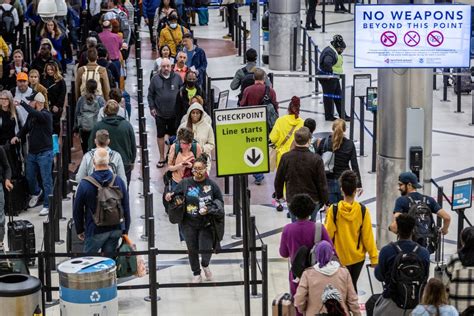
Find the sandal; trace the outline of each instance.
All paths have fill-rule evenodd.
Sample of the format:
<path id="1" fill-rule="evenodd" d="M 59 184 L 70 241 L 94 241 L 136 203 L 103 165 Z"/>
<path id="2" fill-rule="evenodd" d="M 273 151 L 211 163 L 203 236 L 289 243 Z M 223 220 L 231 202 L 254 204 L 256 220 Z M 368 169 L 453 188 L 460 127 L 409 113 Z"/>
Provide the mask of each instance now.
<path id="1" fill-rule="evenodd" d="M 158 168 L 163 168 L 165 166 L 166 162 L 166 160 L 162 160 L 164 161 L 159 161 L 156 166 Z"/>

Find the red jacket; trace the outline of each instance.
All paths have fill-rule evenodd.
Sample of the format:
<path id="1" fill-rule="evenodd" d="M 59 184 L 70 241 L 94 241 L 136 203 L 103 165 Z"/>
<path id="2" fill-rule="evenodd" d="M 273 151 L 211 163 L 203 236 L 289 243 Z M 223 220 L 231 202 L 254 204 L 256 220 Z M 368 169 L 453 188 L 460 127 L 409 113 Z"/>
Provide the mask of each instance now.
<path id="1" fill-rule="evenodd" d="M 265 93 L 265 84 L 261 83 L 256 83 L 244 89 L 242 98 L 240 102 L 240 106 L 262 105 L 262 101 L 264 97 Z M 278 103 L 276 99 L 276 94 L 273 88 L 270 87 L 269 91 L 270 97 L 275 109 L 278 113 Z"/>

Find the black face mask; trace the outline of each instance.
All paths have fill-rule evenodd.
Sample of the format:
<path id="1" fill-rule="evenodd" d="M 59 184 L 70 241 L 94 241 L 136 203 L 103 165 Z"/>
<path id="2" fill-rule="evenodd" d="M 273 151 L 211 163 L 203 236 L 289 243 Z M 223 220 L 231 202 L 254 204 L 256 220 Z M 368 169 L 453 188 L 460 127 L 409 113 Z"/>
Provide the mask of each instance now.
<path id="1" fill-rule="evenodd" d="M 187 80 L 186 83 L 187 86 L 190 87 L 194 87 L 196 84 L 196 80 Z"/>

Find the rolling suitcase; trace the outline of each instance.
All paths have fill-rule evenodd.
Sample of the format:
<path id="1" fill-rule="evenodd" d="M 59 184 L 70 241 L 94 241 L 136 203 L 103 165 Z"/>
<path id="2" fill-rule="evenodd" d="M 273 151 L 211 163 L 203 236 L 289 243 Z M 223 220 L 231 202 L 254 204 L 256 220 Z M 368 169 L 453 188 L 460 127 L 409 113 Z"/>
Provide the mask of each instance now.
<path id="1" fill-rule="evenodd" d="M 369 268 L 370 268 L 370 264 L 367 264 L 366 267 L 367 270 L 369 283 L 371 291 L 371 295 L 370 297 L 365 304 L 366 314 L 368 316 L 372 316 L 375 314 L 373 314 L 376 302 L 380 297 L 383 294 L 374 294 L 374 291 L 370 273 Z"/>
<path id="2" fill-rule="evenodd" d="M 436 262 L 436 265 L 434 269 L 434 277 L 439 280 L 446 286 L 448 286 L 449 282 L 449 278 L 447 274 L 447 265 L 445 261 L 444 260 L 444 236 L 440 231 L 438 239 L 440 243 L 436 252 L 435 258 Z"/>
<path id="3" fill-rule="evenodd" d="M 29 198 L 29 192 L 28 185 L 27 181 L 25 177 L 22 176 L 18 178 L 10 180 L 14 188 L 10 191 L 4 190 L 6 206 L 5 207 L 6 214 L 12 216 L 17 216 L 23 211 L 27 210 L 28 206 Z"/>
<path id="4" fill-rule="evenodd" d="M 288 293 L 282 293 L 277 295 L 274 299 L 272 303 L 272 316 L 295 316 L 296 314 L 296 310 L 293 303 L 293 297 Z"/>
<path id="5" fill-rule="evenodd" d="M 13 216 L 9 215 L 9 221 L 7 225 L 8 245 L 10 251 L 17 252 L 21 252 L 27 254 L 35 254 L 36 247 L 35 246 L 35 236 L 34 225 L 30 221 L 26 220 L 13 220 Z M 26 261 L 28 265 L 33 266 L 35 265 L 35 258 L 28 258 Z M 10 203 L 10 207 L 13 205 Z M 12 213 L 10 208 L 10 214 Z"/>
<path id="6" fill-rule="evenodd" d="M 78 237 L 74 223 L 74 219 L 70 219 L 67 224 L 67 238 L 66 242 L 67 250 L 68 253 L 82 253 L 84 249 L 84 241 L 81 241 Z"/>
<path id="7" fill-rule="evenodd" d="M 473 88 L 473 84 L 471 78 L 471 72 L 469 68 L 462 68 L 461 70 L 462 76 L 459 76 L 460 77 L 460 85 L 458 85 L 458 76 L 453 76 L 455 77 L 453 79 L 454 87 L 454 91 L 456 94 L 461 93 L 469 93 L 471 92 Z"/>

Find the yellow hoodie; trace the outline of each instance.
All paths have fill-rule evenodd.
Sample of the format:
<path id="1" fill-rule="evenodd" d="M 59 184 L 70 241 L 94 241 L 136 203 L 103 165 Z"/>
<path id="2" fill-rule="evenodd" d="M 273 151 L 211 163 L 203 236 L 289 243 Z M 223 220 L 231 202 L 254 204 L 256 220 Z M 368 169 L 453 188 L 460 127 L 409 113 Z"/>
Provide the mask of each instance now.
<path id="1" fill-rule="evenodd" d="M 272 143 L 276 146 L 277 154 L 277 162 L 276 166 L 278 167 L 281 157 L 285 153 L 289 152 L 292 143 L 294 139 L 294 135 L 296 131 L 304 125 L 304 121 L 301 117 L 295 118 L 295 114 L 288 114 L 283 116 L 282 116 L 277 119 L 273 128 L 269 136 Z M 292 132 L 292 134 L 282 147 L 281 145 L 294 126 L 296 126 Z"/>
<path id="2" fill-rule="evenodd" d="M 362 212 L 360 203 L 355 201 L 351 204 L 341 200 L 338 204 L 337 219 L 337 225 L 334 224 L 333 215 L 333 206 L 331 205 L 328 210 L 325 221 L 325 226 L 329 236 L 334 241 L 335 249 L 342 265 L 346 266 L 354 264 L 365 260 L 365 255 L 368 251 L 371 264 L 378 264 L 378 254 L 372 228 L 370 212 L 367 207 L 364 220 L 361 230 L 362 218 Z M 362 234 L 359 248 L 357 248 L 360 230 Z"/>

